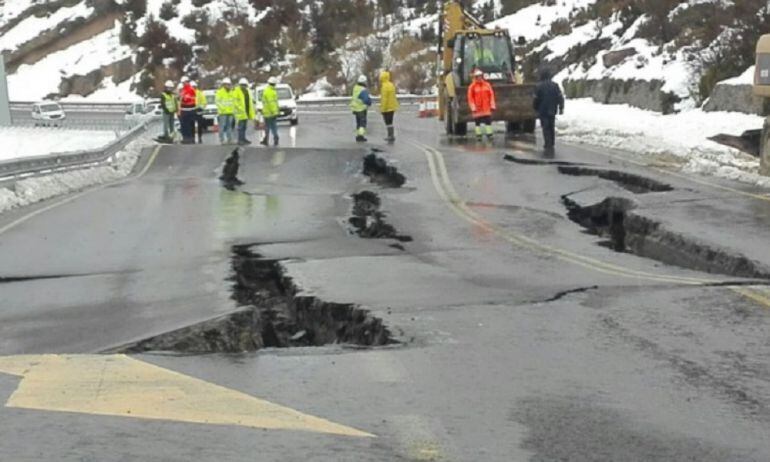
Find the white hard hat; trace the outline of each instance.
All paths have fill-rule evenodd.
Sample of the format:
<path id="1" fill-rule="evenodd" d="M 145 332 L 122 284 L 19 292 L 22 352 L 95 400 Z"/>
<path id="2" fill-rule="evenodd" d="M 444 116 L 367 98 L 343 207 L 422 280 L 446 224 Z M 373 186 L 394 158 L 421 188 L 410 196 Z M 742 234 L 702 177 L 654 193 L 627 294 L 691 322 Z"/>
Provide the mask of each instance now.
<path id="1" fill-rule="evenodd" d="M 190 82 L 189 81 L 190 79 L 186 76 L 184 76 L 181 78 L 181 82 L 184 83 Z"/>
<path id="2" fill-rule="evenodd" d="M 197 89 L 198 85 L 196 81 L 191 81 L 190 84 L 192 87 L 196 87 Z"/>
<path id="3" fill-rule="evenodd" d="M 225 84 L 230 85 L 232 84 L 232 80 L 228 77 L 227 77 L 222 80 L 222 84 L 225 85 Z"/>
<path id="4" fill-rule="evenodd" d="M 249 81 L 245 78 L 241 78 L 238 83 L 240 85 L 249 85 Z"/>
<path id="5" fill-rule="evenodd" d="M 180 82 L 177 86 L 177 89 L 180 90 L 185 86 L 181 83 Z"/>
<path id="6" fill-rule="evenodd" d="M 166 88 L 172 88 L 174 87 L 174 83 L 170 80 L 167 80 L 164 85 L 165 85 Z"/>
<path id="7" fill-rule="evenodd" d="M 358 83 L 361 84 L 365 84 L 367 81 L 367 77 L 364 75 L 360 75 L 357 80 Z"/>
<path id="8" fill-rule="evenodd" d="M 483 71 L 480 69 L 476 69 L 473 74 L 475 76 L 483 76 Z"/>
<path id="9" fill-rule="evenodd" d="M 272 85 L 276 85 L 278 83 L 278 79 L 276 77 L 272 76 L 268 79 L 268 84 Z"/>

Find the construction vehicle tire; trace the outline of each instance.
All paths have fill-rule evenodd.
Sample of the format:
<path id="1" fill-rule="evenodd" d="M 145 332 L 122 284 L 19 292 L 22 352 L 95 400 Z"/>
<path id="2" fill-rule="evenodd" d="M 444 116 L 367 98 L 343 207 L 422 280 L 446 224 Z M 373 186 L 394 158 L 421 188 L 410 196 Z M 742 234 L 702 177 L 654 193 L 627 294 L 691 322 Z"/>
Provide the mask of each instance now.
<path id="1" fill-rule="evenodd" d="M 523 122 L 522 125 L 523 132 L 528 133 L 534 133 L 536 129 L 536 120 L 534 119 L 530 119 Z"/>

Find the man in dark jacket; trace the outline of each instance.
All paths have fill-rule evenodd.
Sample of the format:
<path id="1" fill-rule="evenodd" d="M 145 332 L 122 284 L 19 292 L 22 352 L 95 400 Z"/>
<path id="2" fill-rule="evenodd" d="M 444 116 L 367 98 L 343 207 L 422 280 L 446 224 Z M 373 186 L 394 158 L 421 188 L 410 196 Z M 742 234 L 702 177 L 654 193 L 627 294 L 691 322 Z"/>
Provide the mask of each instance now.
<path id="1" fill-rule="evenodd" d="M 540 120 L 544 139 L 544 146 L 546 150 L 553 150 L 555 142 L 555 121 L 557 113 L 563 115 L 565 102 L 564 97 L 560 88 L 556 83 L 552 81 L 552 75 L 550 69 L 542 69 L 540 75 L 540 80 L 536 87 L 534 103 L 534 108 L 537 113 Z"/>

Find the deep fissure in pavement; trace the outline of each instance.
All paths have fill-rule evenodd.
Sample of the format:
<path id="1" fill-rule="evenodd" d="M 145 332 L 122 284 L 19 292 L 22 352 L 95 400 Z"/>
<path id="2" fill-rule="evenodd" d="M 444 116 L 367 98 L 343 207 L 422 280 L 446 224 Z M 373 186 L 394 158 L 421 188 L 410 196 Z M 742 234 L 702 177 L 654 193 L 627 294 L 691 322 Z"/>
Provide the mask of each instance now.
<path id="1" fill-rule="evenodd" d="M 674 188 L 669 185 L 647 177 L 626 172 L 615 170 L 593 168 L 571 165 L 560 165 L 557 170 L 562 174 L 574 176 L 593 176 L 614 182 L 625 189 L 636 194 L 643 194 L 653 192 L 663 192 L 672 191 Z"/>
<path id="2" fill-rule="evenodd" d="M 396 229 L 385 221 L 386 215 L 380 210 L 381 206 L 381 201 L 378 195 L 371 191 L 363 191 L 352 196 L 353 202 L 352 216 L 349 218 L 349 222 L 352 227 L 355 234 L 363 238 L 372 239 L 393 239 L 403 242 L 412 242 L 412 237 L 399 234 Z"/>
<path id="3" fill-rule="evenodd" d="M 744 278 L 770 279 L 770 272 L 743 255 L 730 253 L 724 249 L 716 248 L 694 238 L 667 230 L 660 223 L 632 212 L 635 206 L 631 200 L 623 198 L 608 198 L 598 204 L 582 206 L 566 195 L 561 197 L 563 204 L 567 207 L 569 218 L 594 234 L 607 239 L 599 243 L 619 252 L 626 252 L 672 265 L 693 270 Z"/>
<path id="4" fill-rule="evenodd" d="M 238 186 L 242 185 L 243 183 L 238 177 L 240 158 L 240 150 L 237 148 L 232 151 L 230 155 L 226 160 L 219 178 L 223 186 L 224 187 L 229 190 L 233 190 Z"/>
<path id="5" fill-rule="evenodd" d="M 207 353 L 237 353 L 254 351 L 264 348 L 278 348 L 343 344 L 371 347 L 397 343 L 381 320 L 365 309 L 353 304 L 326 302 L 315 297 L 300 295 L 301 291 L 285 273 L 279 261 L 265 259 L 251 251 L 248 246 L 235 246 L 232 251 L 233 289 L 233 298 L 242 308 L 227 315 L 140 341 L 120 349 L 123 353 L 134 353 L 150 351 L 169 351 L 200 354 Z"/>
<path id="6" fill-rule="evenodd" d="M 377 151 L 373 149 L 371 153 L 364 157 L 363 166 L 363 174 L 371 179 L 371 181 L 383 187 L 390 188 L 398 188 L 404 185 L 406 181 L 405 176 L 399 172 L 397 168 L 391 165 L 384 159 L 377 156 Z"/>

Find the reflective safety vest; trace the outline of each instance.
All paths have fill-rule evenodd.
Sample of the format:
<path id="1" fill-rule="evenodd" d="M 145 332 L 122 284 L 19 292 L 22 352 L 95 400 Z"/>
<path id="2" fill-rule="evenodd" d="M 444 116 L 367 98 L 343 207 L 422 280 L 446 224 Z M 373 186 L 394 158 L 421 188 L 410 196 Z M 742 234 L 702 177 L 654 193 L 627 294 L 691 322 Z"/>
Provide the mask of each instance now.
<path id="1" fill-rule="evenodd" d="M 262 113 L 265 118 L 272 118 L 280 115 L 280 109 L 278 97 L 276 89 L 272 85 L 268 85 L 262 92 L 261 100 L 262 102 Z"/>
<path id="2" fill-rule="evenodd" d="M 167 112 L 172 114 L 178 112 L 178 104 L 176 96 L 172 93 L 163 93 L 162 96 L 164 106 Z"/>
<path id="3" fill-rule="evenodd" d="M 222 87 L 217 90 L 216 95 L 216 104 L 219 115 L 233 115 L 235 110 L 235 97 L 232 90 L 228 90 L 224 87 Z"/>
<path id="4" fill-rule="evenodd" d="M 256 119 L 255 118 L 254 99 L 248 89 L 244 89 L 239 86 L 233 90 L 234 99 L 235 117 L 237 121 L 250 120 Z M 248 105 L 245 103 L 248 95 Z"/>
<path id="5" fill-rule="evenodd" d="M 207 99 L 203 91 L 196 89 L 196 104 L 197 108 L 201 109 L 205 109 L 207 105 Z"/>
<path id="6" fill-rule="evenodd" d="M 353 89 L 352 98 L 350 104 L 350 109 L 354 112 L 360 112 L 367 111 L 368 107 L 360 98 L 361 93 L 366 89 L 363 85 L 356 84 Z"/>

